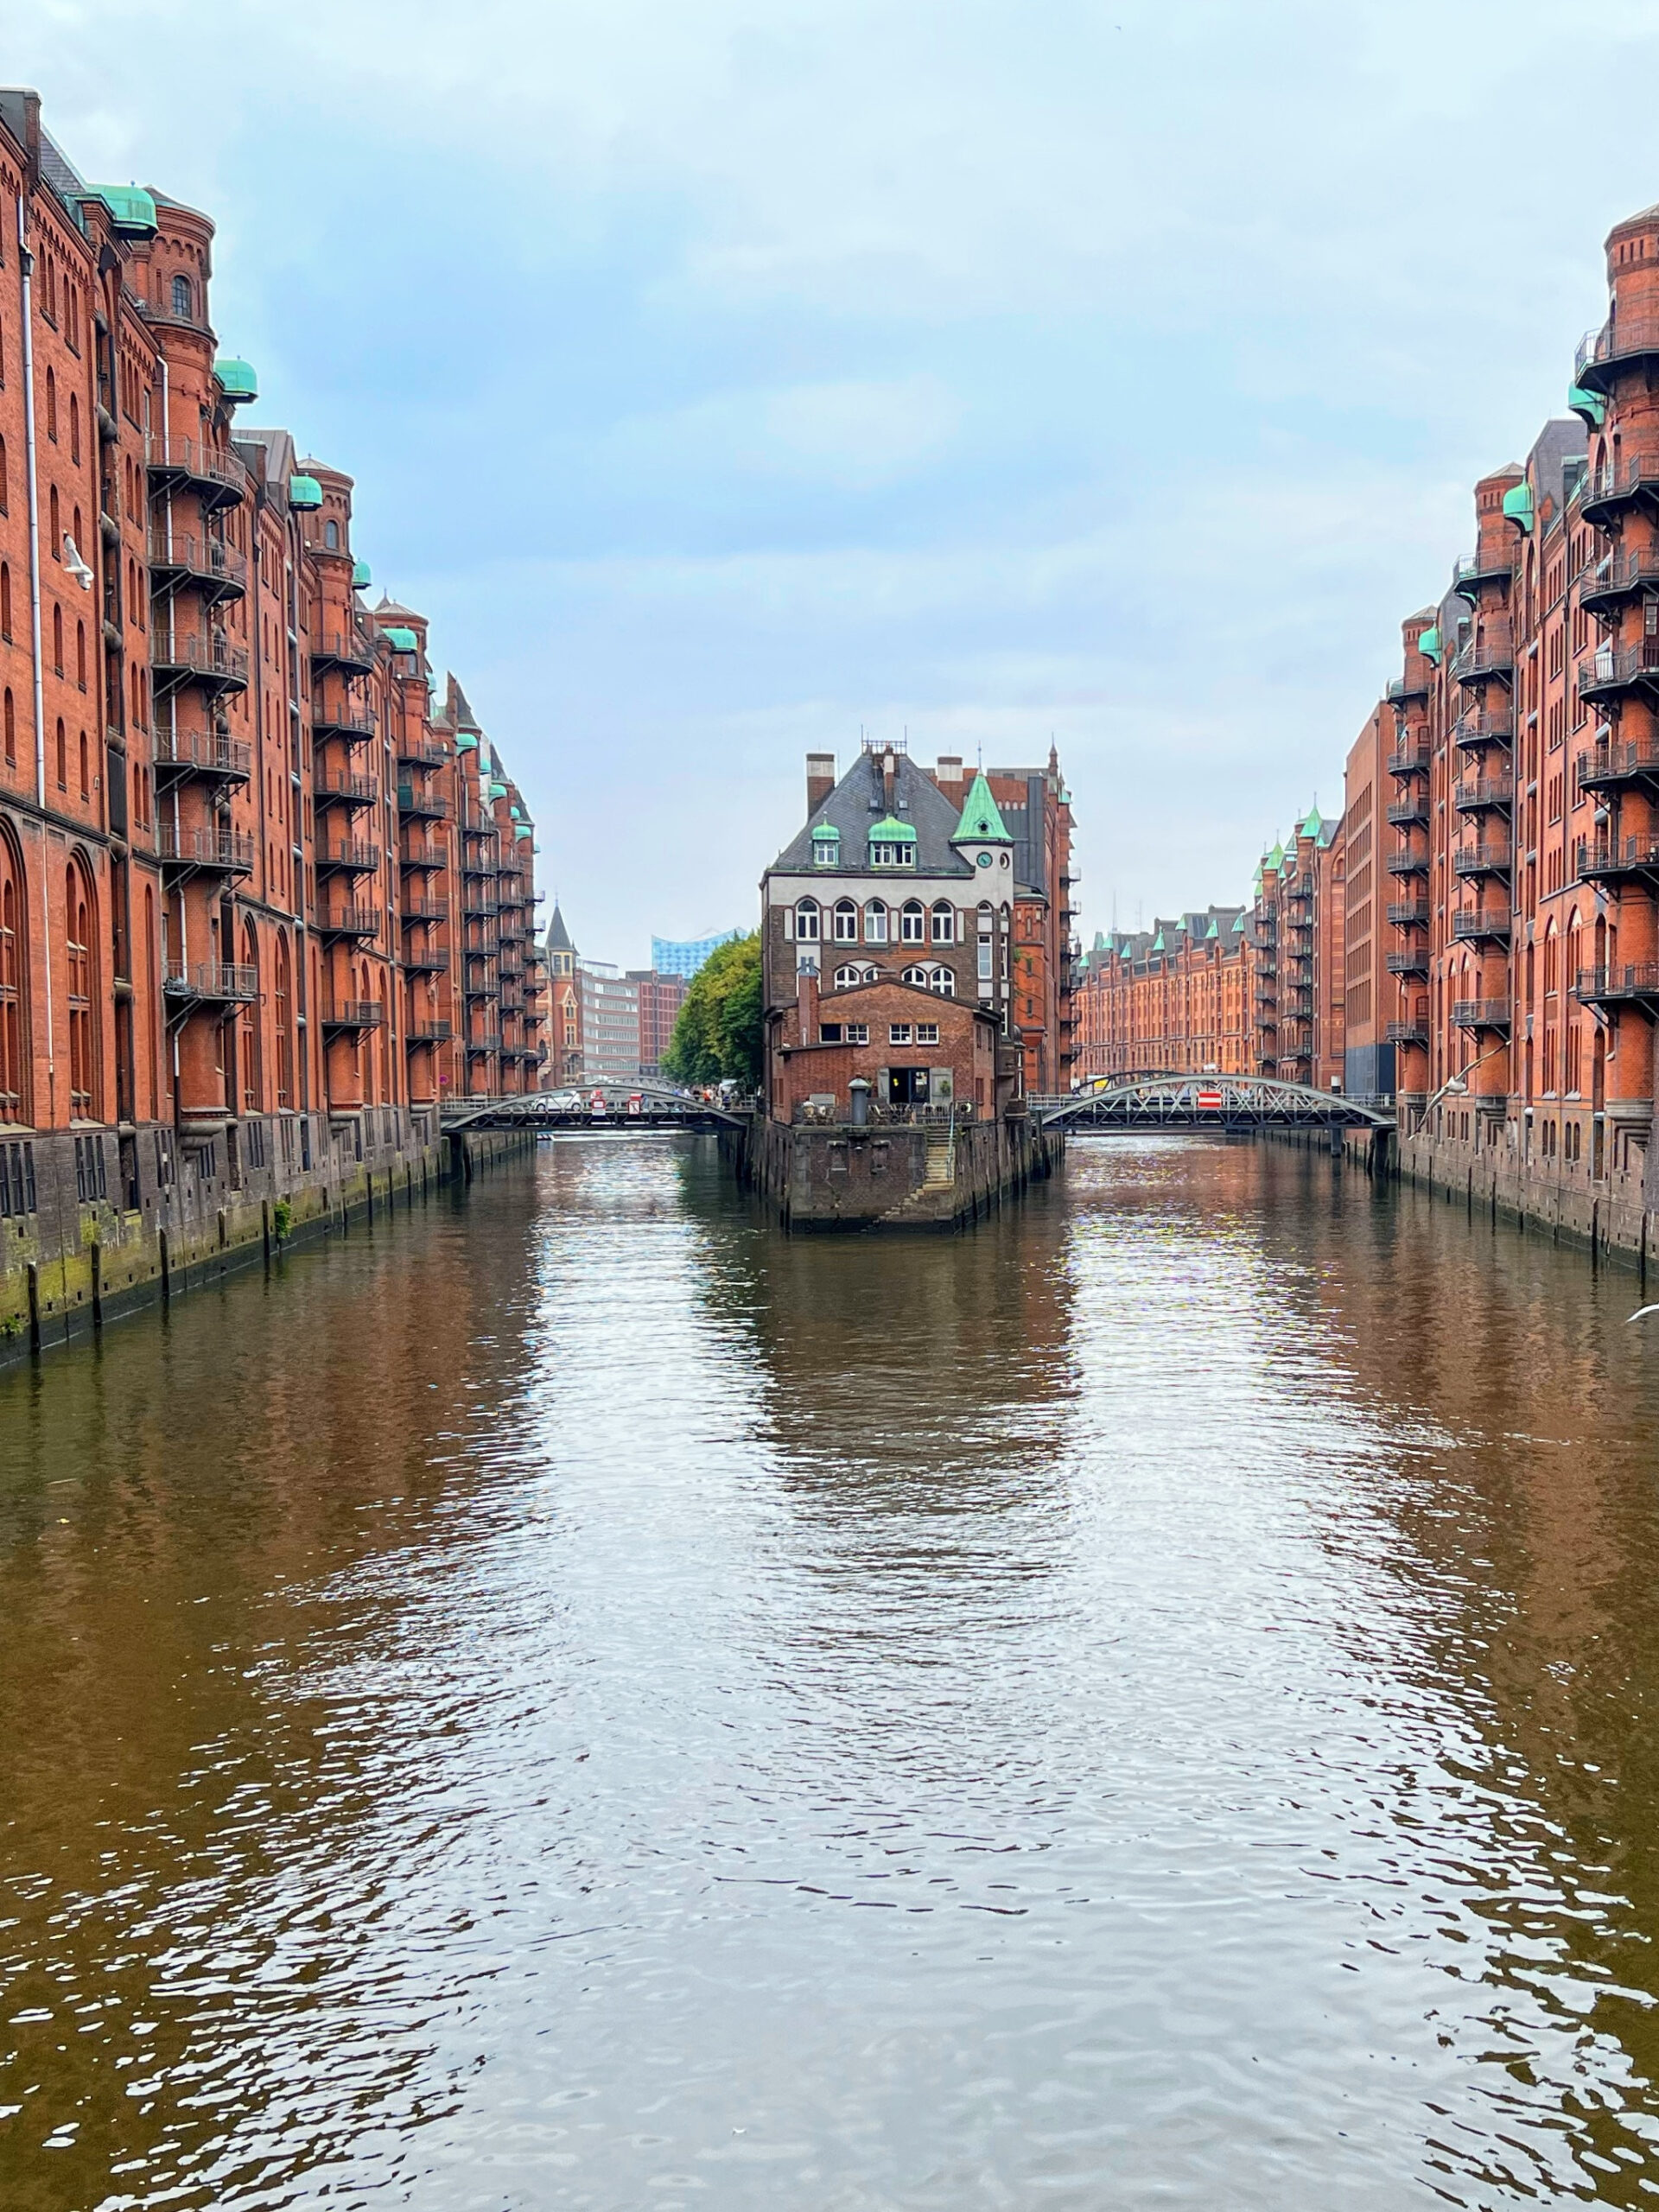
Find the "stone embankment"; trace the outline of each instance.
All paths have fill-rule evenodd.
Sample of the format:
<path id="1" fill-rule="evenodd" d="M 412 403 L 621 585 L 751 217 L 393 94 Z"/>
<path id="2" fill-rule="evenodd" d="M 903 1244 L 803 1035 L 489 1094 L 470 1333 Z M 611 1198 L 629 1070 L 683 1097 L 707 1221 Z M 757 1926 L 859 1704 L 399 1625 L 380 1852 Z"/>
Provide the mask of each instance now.
<path id="1" fill-rule="evenodd" d="M 779 1122 L 759 1116 L 747 1128 L 722 1135 L 721 1148 L 741 1183 L 757 1190 L 791 1230 L 954 1230 L 963 1226 L 1037 1180 L 1049 1177 L 1063 1160 L 1064 1141 L 1022 1115 L 992 1122 L 878 1122 L 866 1125 Z"/>

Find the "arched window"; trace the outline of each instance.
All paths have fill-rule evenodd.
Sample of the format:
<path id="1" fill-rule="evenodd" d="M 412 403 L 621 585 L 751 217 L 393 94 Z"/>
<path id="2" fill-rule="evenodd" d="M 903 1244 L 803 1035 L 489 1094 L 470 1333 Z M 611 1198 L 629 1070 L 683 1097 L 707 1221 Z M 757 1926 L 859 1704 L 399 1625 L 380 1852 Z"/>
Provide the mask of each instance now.
<path id="1" fill-rule="evenodd" d="M 87 668 L 86 630 L 84 621 L 78 620 L 76 627 L 76 648 L 77 677 L 79 687 L 82 691 L 86 690 L 87 683 Z"/>
<path id="2" fill-rule="evenodd" d="M 67 754 L 66 726 L 60 716 L 55 723 L 55 761 L 57 788 L 65 792 L 67 789 Z"/>
<path id="3" fill-rule="evenodd" d="M 928 987 L 930 977 L 930 970 L 925 965 L 915 964 L 905 968 L 902 971 L 902 981 L 915 987 L 925 988 Z"/>
<path id="4" fill-rule="evenodd" d="M 173 276 L 171 289 L 172 310 L 175 316 L 188 320 L 193 314 L 193 289 L 190 278 L 182 273 Z"/>
<path id="5" fill-rule="evenodd" d="M 9 487 L 5 441 L 0 437 L 0 513 L 9 512 Z"/>
<path id="6" fill-rule="evenodd" d="M 28 1090 L 26 1058 L 29 1033 L 26 1015 L 27 962 L 25 885 L 20 855 L 3 826 L 0 824 L 0 1122 L 29 1121 L 32 1117 L 26 1095 Z"/>
<path id="7" fill-rule="evenodd" d="M 3 756 L 5 763 L 9 767 L 15 767 L 16 764 L 16 708 L 12 690 L 7 686 L 3 696 Z"/>
<path id="8" fill-rule="evenodd" d="M 79 465 L 80 459 L 80 438 L 78 397 L 72 392 L 69 409 L 71 458 L 74 464 Z"/>
<path id="9" fill-rule="evenodd" d="M 858 940 L 858 918 L 856 906 L 849 899 L 837 901 L 833 911 L 833 940 L 839 944 L 855 944 Z"/>
<path id="10" fill-rule="evenodd" d="M 948 900 L 936 901 L 931 910 L 931 942 L 936 944 L 951 944 L 955 940 L 955 909 Z"/>
<path id="11" fill-rule="evenodd" d="M 912 900 L 906 903 L 900 912 L 900 943 L 919 944 L 925 941 L 925 912 L 919 901 Z"/>
<path id="12" fill-rule="evenodd" d="M 91 885 L 83 863 L 77 857 L 67 869 L 65 918 L 70 1059 L 71 1119 L 99 1119 L 94 1010 L 96 1004 L 95 912 Z"/>
<path id="13" fill-rule="evenodd" d="M 58 437 L 58 417 L 56 379 L 54 371 L 48 366 L 45 379 L 45 409 L 47 435 L 54 443 Z"/>
<path id="14" fill-rule="evenodd" d="M 796 935 L 798 942 L 817 942 L 820 936 L 820 911 L 817 900 L 804 897 L 798 902 L 796 909 Z"/>
<path id="15" fill-rule="evenodd" d="M 64 675 L 64 629 L 61 608 L 54 606 L 53 613 L 53 644 L 54 672 L 60 676 Z"/>
<path id="16" fill-rule="evenodd" d="M 339 527 L 337 522 L 331 518 L 325 523 L 324 540 L 327 550 L 337 550 L 339 547 Z"/>
<path id="17" fill-rule="evenodd" d="M 870 900 L 865 907 L 864 925 L 865 942 L 869 944 L 886 944 L 888 941 L 888 910 L 884 901 L 878 899 Z"/>
<path id="18" fill-rule="evenodd" d="M 0 641 L 12 642 L 12 598 L 11 578 L 9 563 L 0 563 Z"/>
<path id="19" fill-rule="evenodd" d="M 61 524 L 60 499 L 57 487 L 50 486 L 48 500 L 49 524 L 49 548 L 51 557 L 55 561 L 61 562 Z"/>
<path id="20" fill-rule="evenodd" d="M 251 920 L 245 926 L 242 962 L 245 973 L 238 982 L 251 988 L 252 996 L 243 1003 L 239 1020 L 238 1047 L 239 1071 L 243 1090 L 243 1111 L 250 1116 L 262 1112 L 264 1103 L 258 1010 L 258 955 L 257 934 Z"/>
<path id="21" fill-rule="evenodd" d="M 951 997 L 955 996 L 956 981 L 953 971 L 948 967 L 942 964 L 935 967 L 929 978 L 928 988 L 939 995 Z"/>
<path id="22" fill-rule="evenodd" d="M 83 730 L 79 734 L 79 796 L 84 803 L 91 800 L 89 748 L 86 733 Z"/>
<path id="23" fill-rule="evenodd" d="M 277 1058 L 277 1109 L 284 1111 L 291 1106 L 295 1093 L 295 1060 L 289 941 L 285 931 L 280 931 L 276 938 L 274 982 L 274 1005 Z"/>
<path id="24" fill-rule="evenodd" d="M 835 969 L 834 980 L 836 988 L 846 988 L 876 981 L 878 971 L 872 963 L 846 963 Z"/>
<path id="25" fill-rule="evenodd" d="M 72 527 L 71 533 L 77 554 L 80 553 L 84 543 L 82 513 L 77 504 L 72 510 Z"/>

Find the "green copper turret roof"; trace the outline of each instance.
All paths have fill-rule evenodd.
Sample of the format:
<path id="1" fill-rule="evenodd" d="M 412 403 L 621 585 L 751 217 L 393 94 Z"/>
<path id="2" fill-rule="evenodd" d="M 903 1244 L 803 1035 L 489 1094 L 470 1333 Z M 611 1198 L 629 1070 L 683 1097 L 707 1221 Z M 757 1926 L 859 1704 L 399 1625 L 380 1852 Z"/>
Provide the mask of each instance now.
<path id="1" fill-rule="evenodd" d="M 1285 851 L 1281 842 L 1276 840 L 1274 845 L 1265 857 L 1264 867 L 1276 871 L 1282 867 L 1285 857 Z"/>
<path id="2" fill-rule="evenodd" d="M 892 816 L 887 816 L 872 826 L 868 833 L 870 842 L 916 842 L 917 833 L 913 826 Z"/>
<path id="3" fill-rule="evenodd" d="M 1234 933 L 1245 933 L 1245 922 L 1243 914 L 1241 911 L 1232 925 Z"/>
<path id="4" fill-rule="evenodd" d="M 1318 809 L 1311 808 L 1301 826 L 1300 836 L 1316 840 L 1320 836 L 1324 825 Z"/>
<path id="5" fill-rule="evenodd" d="M 1205 935 L 1206 940 L 1218 938 L 1219 933 L 1217 921 L 1213 917 L 1210 922 Z"/>
<path id="6" fill-rule="evenodd" d="M 952 842 L 1014 842 L 1005 825 L 983 771 L 977 772 L 967 796 Z"/>

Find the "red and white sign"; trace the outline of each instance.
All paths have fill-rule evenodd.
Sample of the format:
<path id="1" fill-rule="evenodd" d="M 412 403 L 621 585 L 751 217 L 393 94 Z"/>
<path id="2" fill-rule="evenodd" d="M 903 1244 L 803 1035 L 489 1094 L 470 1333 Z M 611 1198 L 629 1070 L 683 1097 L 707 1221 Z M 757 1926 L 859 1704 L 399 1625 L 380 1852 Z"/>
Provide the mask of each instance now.
<path id="1" fill-rule="evenodd" d="M 1223 1106 L 1223 1094 L 1217 1090 L 1200 1090 L 1197 1095 L 1196 1103 L 1198 1109 L 1220 1111 Z"/>

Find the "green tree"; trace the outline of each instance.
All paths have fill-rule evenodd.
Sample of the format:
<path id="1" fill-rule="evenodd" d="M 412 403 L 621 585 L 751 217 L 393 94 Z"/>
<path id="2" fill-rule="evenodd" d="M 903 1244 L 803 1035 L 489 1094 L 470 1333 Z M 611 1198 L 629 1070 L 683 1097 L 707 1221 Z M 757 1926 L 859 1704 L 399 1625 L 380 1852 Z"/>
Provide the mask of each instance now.
<path id="1" fill-rule="evenodd" d="M 662 1063 L 670 1078 L 687 1085 L 706 1085 L 726 1078 L 755 1089 L 760 1081 L 762 1033 L 761 963 L 760 938 L 758 931 L 718 947 L 693 978 Z"/>

